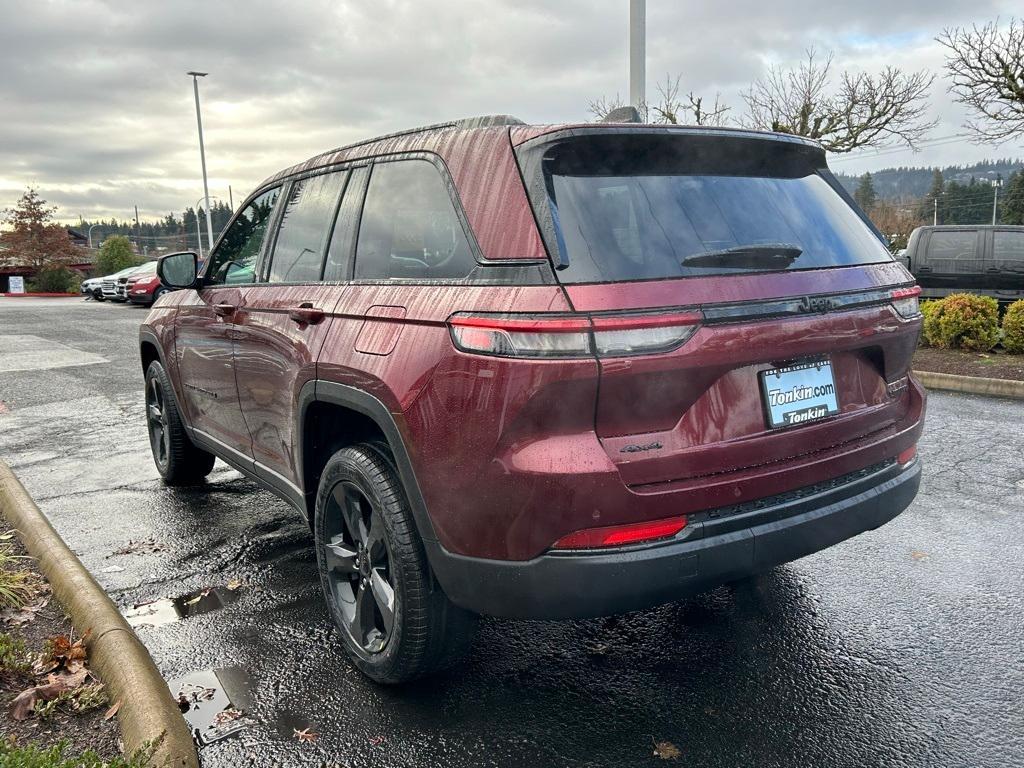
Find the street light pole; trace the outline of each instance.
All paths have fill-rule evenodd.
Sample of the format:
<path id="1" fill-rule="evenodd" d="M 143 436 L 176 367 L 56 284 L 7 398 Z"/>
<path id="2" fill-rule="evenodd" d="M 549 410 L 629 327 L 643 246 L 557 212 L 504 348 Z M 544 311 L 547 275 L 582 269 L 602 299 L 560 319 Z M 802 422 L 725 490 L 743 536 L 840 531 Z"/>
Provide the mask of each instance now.
<path id="1" fill-rule="evenodd" d="M 645 31 L 646 19 L 645 0 L 630 0 L 629 33 L 629 92 L 630 104 L 639 111 L 643 109 L 645 98 Z"/>
<path id="2" fill-rule="evenodd" d="M 203 259 L 202 240 L 201 235 L 200 220 L 197 212 L 196 214 L 197 239 L 198 243 L 198 256 L 201 261 Z M 197 211 L 200 205 L 204 200 L 203 196 L 196 201 L 195 207 Z M 211 252 L 213 247 L 212 235 L 208 241 L 208 247 Z M 210 197 L 206 195 L 207 215 L 209 217 L 209 201 Z M 219 199 L 216 195 L 211 199 Z"/>
<path id="3" fill-rule="evenodd" d="M 207 221 L 208 243 L 212 246 L 213 239 L 212 226 L 212 221 L 209 203 L 209 199 L 206 163 L 198 84 L 198 77 L 205 77 L 208 73 L 202 72 L 190 71 L 187 74 L 193 77 L 194 90 L 202 171 L 203 180 L 206 216 Z"/>
<path id="4" fill-rule="evenodd" d="M 997 212 L 998 190 L 1002 183 L 1002 179 L 993 180 L 994 195 L 992 217 L 992 225 L 997 224 Z"/>
<path id="5" fill-rule="evenodd" d="M 93 248 L 91 232 L 93 231 L 91 230 L 100 224 L 94 224 L 89 226 L 87 234 L 88 242 L 88 248 L 91 249 Z"/>

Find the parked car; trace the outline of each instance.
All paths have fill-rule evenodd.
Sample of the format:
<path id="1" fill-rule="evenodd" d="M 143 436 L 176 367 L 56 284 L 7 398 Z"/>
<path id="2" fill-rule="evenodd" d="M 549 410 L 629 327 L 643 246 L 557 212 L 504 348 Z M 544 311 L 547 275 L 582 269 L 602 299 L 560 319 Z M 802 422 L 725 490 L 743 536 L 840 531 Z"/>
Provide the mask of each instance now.
<path id="1" fill-rule="evenodd" d="M 925 392 L 909 371 L 921 326 L 916 285 L 828 169 L 821 146 L 792 136 L 737 130 L 635 125 L 530 126 L 500 116 L 428 127 L 332 151 L 270 177 L 239 208 L 198 276 L 194 254 L 168 255 L 157 268 L 165 285 L 180 289 L 154 307 L 139 331 L 150 441 L 158 471 L 168 485 L 200 483 L 218 457 L 293 505 L 311 525 L 323 590 L 343 644 L 355 665 L 377 682 L 396 683 L 452 663 L 472 638 L 476 614 L 549 619 L 598 616 L 646 608 L 766 570 L 880 526 L 907 508 L 918 490 Z"/>
<path id="2" fill-rule="evenodd" d="M 160 279 L 156 273 L 157 262 L 153 261 L 142 266 L 128 277 L 125 284 L 126 296 L 131 303 L 147 305 L 151 305 L 168 290 L 161 285 Z"/>
<path id="3" fill-rule="evenodd" d="M 98 301 L 103 301 L 104 297 L 102 291 L 102 278 L 97 277 L 83 280 L 80 285 L 80 292 L 83 297 L 87 299 L 94 299 Z"/>
<path id="4" fill-rule="evenodd" d="M 1011 302 L 1024 297 L 1024 226 L 994 225 L 959 226 L 943 225 L 918 227 L 911 234 L 906 251 L 900 259 L 909 269 L 922 289 L 922 297 L 939 298 L 953 293 L 964 292 L 992 296 L 1003 302 Z"/>
<path id="5" fill-rule="evenodd" d="M 118 283 L 121 278 L 125 278 L 139 268 L 136 264 L 116 273 L 100 278 L 101 282 L 101 294 L 103 299 L 116 301 L 123 300 L 118 297 Z"/>

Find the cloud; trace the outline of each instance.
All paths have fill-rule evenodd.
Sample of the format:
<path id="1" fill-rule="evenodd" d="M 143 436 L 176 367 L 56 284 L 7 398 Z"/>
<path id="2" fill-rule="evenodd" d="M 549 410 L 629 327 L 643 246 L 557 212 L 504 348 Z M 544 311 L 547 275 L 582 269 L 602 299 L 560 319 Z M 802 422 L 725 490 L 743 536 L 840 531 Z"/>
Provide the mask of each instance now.
<path id="1" fill-rule="evenodd" d="M 229 183 L 238 199 L 269 174 L 323 150 L 375 134 L 466 115 L 509 112 L 534 123 L 585 119 L 590 98 L 626 93 L 626 3 L 621 0 L 378 1 L 316 0 L 225 2 L 0 2 L 0 104 L 0 207 L 14 203 L 25 185 L 35 184 L 66 218 L 126 216 L 136 203 L 145 219 L 191 206 L 202 192 L 191 82 L 184 72 L 197 68 L 211 73 L 201 81 L 211 192 L 226 198 Z M 863 1 L 856 5 L 792 0 L 787 2 L 677 3 L 648 2 L 648 91 L 668 73 L 681 74 L 684 89 L 721 97 L 740 114 L 740 92 L 772 63 L 794 63 L 808 45 L 835 49 L 838 67 L 873 70 L 890 63 L 911 69 L 941 70 L 942 53 L 932 39 L 943 27 L 1010 15 L 1012 7 L 1002 0 Z M 899 163 L 945 163 L 991 156 L 993 150 L 948 144 L 920 155 L 885 155 Z M 957 132 L 964 117 L 937 82 L 933 92 L 938 136 Z M 844 159 L 843 170 L 887 164 L 866 155 Z"/>

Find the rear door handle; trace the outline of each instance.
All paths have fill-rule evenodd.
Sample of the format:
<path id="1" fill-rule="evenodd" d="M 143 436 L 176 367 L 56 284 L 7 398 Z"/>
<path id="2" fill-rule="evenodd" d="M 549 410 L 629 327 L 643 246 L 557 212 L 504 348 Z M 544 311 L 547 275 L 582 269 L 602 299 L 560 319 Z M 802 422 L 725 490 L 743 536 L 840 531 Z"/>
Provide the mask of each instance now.
<path id="1" fill-rule="evenodd" d="M 228 316 L 234 313 L 236 309 L 235 305 L 225 304 L 216 304 L 213 308 L 215 313 L 219 316 L 224 317 Z"/>
<path id="2" fill-rule="evenodd" d="M 988 267 L 985 272 L 992 273 L 998 273 L 1002 271 L 1000 268 L 994 267 Z"/>
<path id="3" fill-rule="evenodd" d="M 288 314 L 289 318 L 299 324 L 315 324 L 320 322 L 324 317 L 324 311 L 314 307 L 311 302 L 305 302 L 296 307 L 289 309 Z"/>

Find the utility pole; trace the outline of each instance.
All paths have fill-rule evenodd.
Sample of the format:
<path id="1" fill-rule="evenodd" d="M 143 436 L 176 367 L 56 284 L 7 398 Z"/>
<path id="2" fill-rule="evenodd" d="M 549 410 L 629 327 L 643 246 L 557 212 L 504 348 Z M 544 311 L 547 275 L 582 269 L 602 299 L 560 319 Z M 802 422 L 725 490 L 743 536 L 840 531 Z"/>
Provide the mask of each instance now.
<path id="1" fill-rule="evenodd" d="M 933 225 L 937 225 L 937 196 L 933 200 Z"/>
<path id="2" fill-rule="evenodd" d="M 992 225 L 997 224 L 997 212 L 998 194 L 998 190 L 1002 183 L 1002 179 L 999 178 L 993 182 L 994 193 L 992 217 Z"/>
<path id="3" fill-rule="evenodd" d="M 141 251 L 142 250 L 141 237 L 140 225 L 138 213 L 138 209 L 137 205 L 134 206 L 135 214 L 136 244 L 137 248 Z"/>
<path id="4" fill-rule="evenodd" d="M 193 71 L 186 73 L 193 77 L 194 91 L 200 150 L 203 181 L 208 238 L 208 243 L 212 246 L 213 241 L 212 224 L 212 219 L 210 210 L 205 152 L 202 125 L 198 81 L 198 77 L 204 77 L 209 73 Z"/>
<path id="5" fill-rule="evenodd" d="M 646 21 L 645 0 L 630 0 L 629 31 L 629 92 L 630 104 L 643 114 L 643 107 L 645 103 L 645 83 L 646 79 L 645 64 L 645 29 Z"/>

